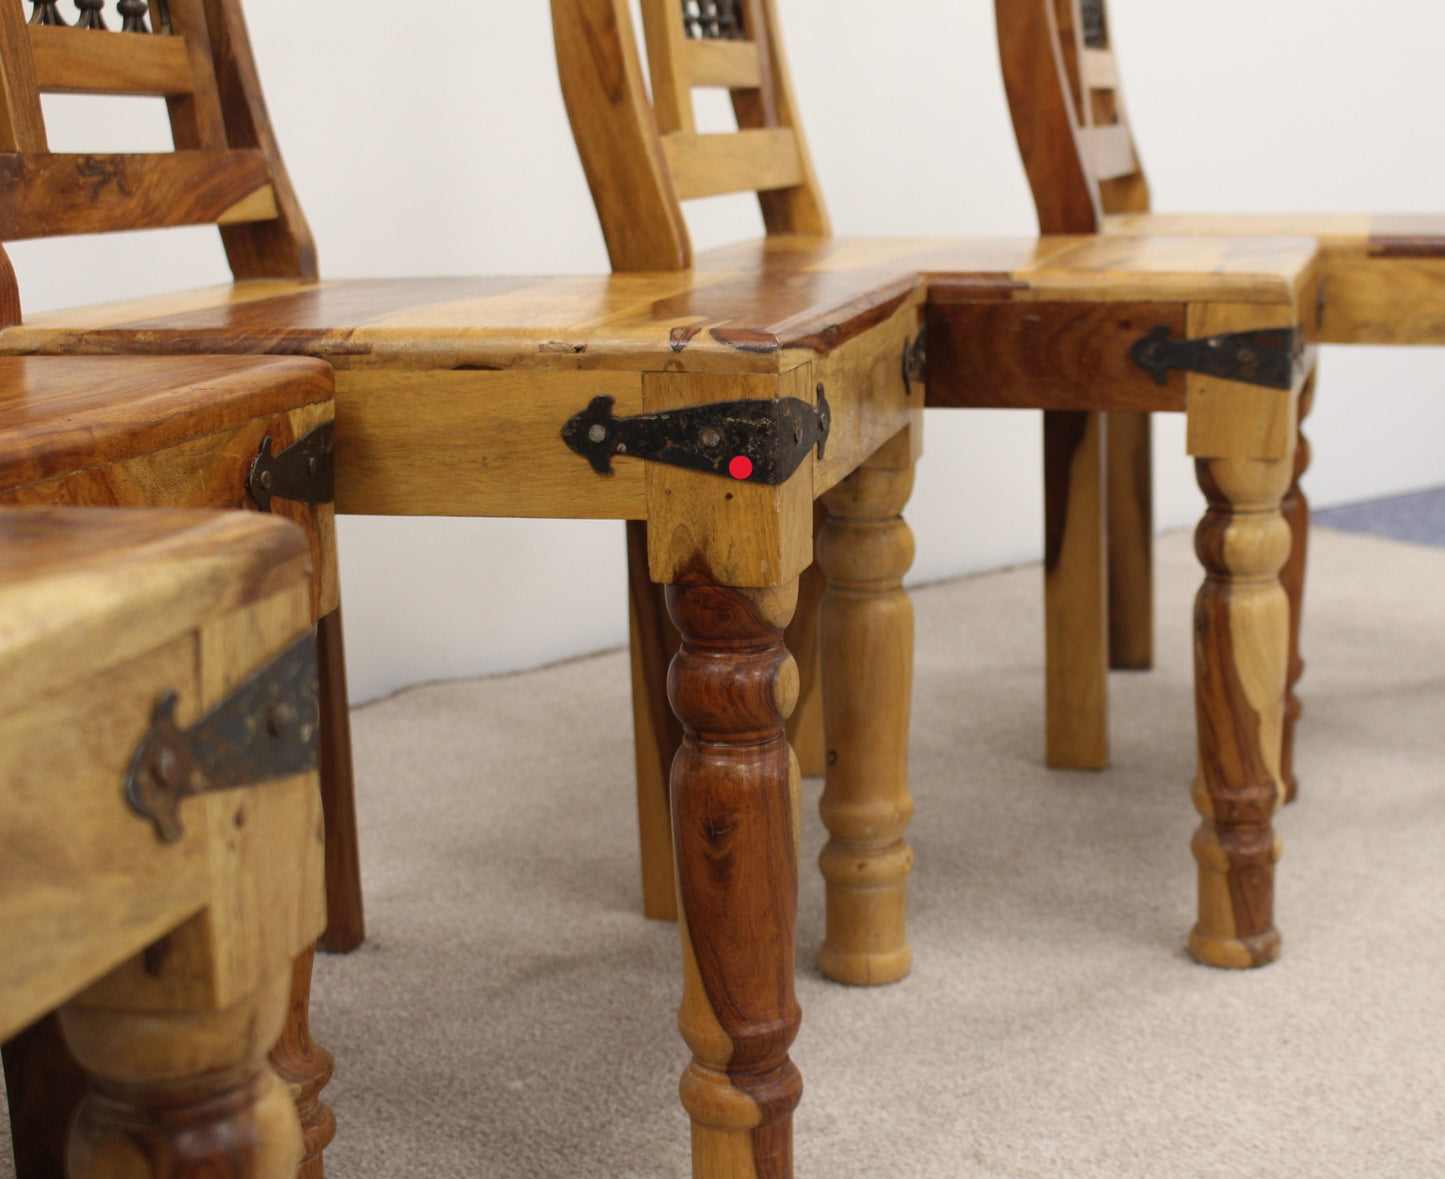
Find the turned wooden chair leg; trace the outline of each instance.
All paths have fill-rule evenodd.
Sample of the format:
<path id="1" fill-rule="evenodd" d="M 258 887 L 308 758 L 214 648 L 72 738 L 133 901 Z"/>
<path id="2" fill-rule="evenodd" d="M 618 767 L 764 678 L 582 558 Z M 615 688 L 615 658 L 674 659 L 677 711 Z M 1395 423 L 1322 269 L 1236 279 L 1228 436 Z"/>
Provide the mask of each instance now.
<path id="1" fill-rule="evenodd" d="M 1104 769 L 1108 763 L 1108 598 L 1105 523 L 1106 513 L 1104 468 L 1106 415 L 1099 413 L 1046 411 L 1044 417 L 1045 516 L 1045 565 L 1046 765 L 1057 769 Z"/>
<path id="2" fill-rule="evenodd" d="M 1150 414 L 1112 412 L 1107 415 L 1107 557 L 1109 667 L 1116 669 L 1141 670 L 1153 668 L 1153 575 L 1152 449 Z"/>
<path id="3" fill-rule="evenodd" d="M 1192 798 L 1203 819 L 1191 846 L 1199 867 L 1199 918 L 1190 939 L 1190 950 L 1199 961 L 1220 967 L 1247 968 L 1271 962 L 1279 953 L 1280 937 L 1273 919 L 1274 867 L 1281 851 L 1271 821 L 1283 798 L 1280 761 L 1289 642 L 1289 602 L 1278 575 L 1289 553 L 1290 530 L 1279 509 L 1293 473 L 1293 455 L 1277 460 L 1199 459 L 1195 469 L 1210 507 L 1196 532 L 1196 550 L 1207 574 L 1195 606 L 1195 664 L 1199 765 Z"/>
<path id="4" fill-rule="evenodd" d="M 1290 640 L 1286 703 L 1282 741 L 1281 772 L 1285 787 L 1285 803 L 1294 801 L 1298 793 L 1298 783 L 1294 768 L 1294 747 L 1296 727 L 1304 709 L 1296 691 L 1304 669 L 1299 643 L 1301 626 L 1310 518 L 1309 504 L 1300 486 L 1300 479 L 1310 465 L 1311 454 L 1309 444 L 1301 429 L 1297 439 L 1292 484 L 1282 503 L 1282 512 L 1290 528 L 1291 536 L 1290 555 L 1281 572 L 1281 580 L 1290 602 Z M 1300 395 L 1298 412 L 1301 425 L 1312 407 L 1317 370 L 1313 368 Z"/>
<path id="5" fill-rule="evenodd" d="M 819 859 L 827 894 L 827 930 L 819 961 L 828 978 L 855 985 L 878 985 L 904 978 L 912 964 L 906 929 L 906 890 L 914 856 L 904 837 L 913 807 L 907 780 L 907 747 L 913 668 L 913 611 L 900 580 L 914 559 L 913 537 L 901 514 L 913 485 L 913 459 L 906 430 L 825 496 L 829 516 L 816 550 L 828 582 L 820 616 L 824 704 L 827 716 L 828 764 L 820 810 L 830 838 Z"/>
<path id="6" fill-rule="evenodd" d="M 4 1047 L 4 1067 L 17 1179 L 66 1179 L 65 1156 L 68 1127 L 88 1088 L 85 1074 L 62 1034 L 59 1015 L 50 1014 L 7 1042 Z M 309 1000 L 314 951 L 307 951 L 294 961 L 285 1025 L 270 1055 L 271 1066 L 286 1085 L 296 1107 L 303 1134 L 303 1159 L 296 1179 L 323 1179 L 323 1150 L 333 1140 L 336 1130 L 335 1116 L 320 1097 L 335 1068 L 332 1055 L 312 1040 L 309 1023 Z"/>
<path id="7" fill-rule="evenodd" d="M 321 757 L 320 787 L 326 828 L 325 859 L 327 928 L 317 945 L 326 952 L 347 953 L 364 942 L 365 932 L 347 688 L 341 610 L 339 606 L 318 621 L 317 636 L 320 683 Z"/>
<path id="8" fill-rule="evenodd" d="M 61 1010 L 66 1039 L 91 1080 L 91 1089 L 71 1126 L 68 1151 L 70 1179 L 201 1179 L 222 1174 L 232 1179 L 293 1179 L 302 1160 L 303 1145 L 296 1109 L 284 1085 L 265 1060 L 285 1021 L 291 971 L 283 967 L 273 972 L 260 989 L 221 1011 L 161 1010 L 89 1005 L 84 997 Z"/>
<path id="9" fill-rule="evenodd" d="M 680 637 L 666 611 L 665 588 L 652 582 L 648 574 L 646 523 L 631 520 L 627 524 L 630 654 L 644 916 L 661 920 L 677 920 L 668 777 L 681 737 L 681 727 L 666 700 L 666 672 L 680 645 Z M 827 581 L 814 563 L 799 578 L 798 606 L 785 638 L 799 668 L 799 702 L 788 722 L 788 736 L 804 774 L 818 777 L 824 773 L 824 743 L 817 613 Z M 814 517 L 815 540 L 827 513 L 817 504 Z"/>
<path id="10" fill-rule="evenodd" d="M 802 1080 L 787 1052 L 801 1021 L 794 991 L 798 848 L 799 770 L 785 737 L 784 722 L 797 701 L 797 667 L 784 646 L 784 627 L 796 607 L 797 583 L 771 590 L 731 589 L 704 583 L 672 585 L 666 601 L 684 640 L 669 672 L 669 695 L 685 732 L 671 775 L 685 986 L 678 1024 L 693 1055 L 681 1082 L 681 1101 L 692 1118 L 693 1179 L 792 1179 L 792 1112 L 801 1096 Z"/>

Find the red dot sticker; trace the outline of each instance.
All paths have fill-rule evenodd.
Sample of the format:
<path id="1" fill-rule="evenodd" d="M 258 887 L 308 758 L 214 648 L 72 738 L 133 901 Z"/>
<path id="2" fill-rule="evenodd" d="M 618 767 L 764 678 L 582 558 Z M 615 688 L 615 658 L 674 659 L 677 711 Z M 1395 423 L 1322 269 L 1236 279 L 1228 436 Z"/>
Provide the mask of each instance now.
<path id="1" fill-rule="evenodd" d="M 729 472 L 734 479 L 745 480 L 753 473 L 753 462 L 746 456 L 740 455 L 733 458 L 729 464 Z"/>

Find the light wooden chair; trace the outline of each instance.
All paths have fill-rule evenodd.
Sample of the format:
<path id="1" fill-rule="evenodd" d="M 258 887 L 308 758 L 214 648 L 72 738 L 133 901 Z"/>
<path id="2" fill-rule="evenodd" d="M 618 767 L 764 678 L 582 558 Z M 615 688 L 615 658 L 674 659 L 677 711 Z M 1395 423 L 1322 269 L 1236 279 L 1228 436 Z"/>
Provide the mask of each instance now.
<path id="1" fill-rule="evenodd" d="M 1118 235 L 1307 235 L 1320 241 L 1322 272 L 1319 340 L 1331 344 L 1445 344 L 1445 216 L 1162 214 L 1150 212 L 1150 193 L 1123 102 L 1105 0 L 997 0 L 995 7 L 1002 64 L 1014 125 L 1043 232 Z M 1113 414 L 1107 422 L 1110 654 L 1116 666 L 1143 667 L 1151 662 L 1150 465 L 1148 418 Z M 1291 601 L 1291 652 L 1282 769 L 1289 797 L 1294 798 L 1293 733 L 1302 708 L 1294 690 L 1303 670 L 1298 643 L 1310 511 L 1298 481 L 1309 462 L 1309 446 L 1302 436 L 1296 449 L 1296 474 L 1283 505 L 1294 542 L 1282 577 Z M 1105 717 L 1099 708 L 1080 722 L 1087 741 L 1102 742 Z M 1064 474 L 1055 468 L 1049 475 L 1053 501 L 1062 502 Z M 1079 764 L 1076 748 L 1061 749 L 1060 764 Z M 1301 405 L 1301 420 L 1311 407 L 1313 373 Z"/>
<path id="2" fill-rule="evenodd" d="M 313 360 L 234 357 L 145 358 L 141 357 L 0 357 L 0 507 L 31 505 L 148 508 L 264 508 L 303 526 L 311 551 L 310 599 L 313 621 L 331 617 L 337 598 L 332 496 L 333 384 L 330 368 Z M 81 1094 L 78 1069 L 65 1049 L 53 1016 L 8 1038 L 3 1050 L 17 1172 L 24 1179 L 62 1172 L 64 1129 Z M 311 951 L 298 966 L 298 987 L 278 1067 L 295 1092 L 307 1138 L 306 1175 L 319 1175 L 321 1153 L 335 1125 L 320 1095 L 331 1073 L 330 1055 L 311 1046 L 306 998 Z M 344 674 L 335 666 L 323 681 L 320 722 L 332 756 L 349 753 Z M 320 644 L 323 657 L 339 658 L 339 645 Z M 328 843 L 328 870 L 334 870 L 335 848 Z M 344 762 L 338 776 L 350 782 L 349 762 Z M 343 828 L 352 820 L 349 809 L 338 820 Z"/>
<path id="3" fill-rule="evenodd" d="M 317 777 L 319 718 L 308 543 L 287 521 L 239 513 L 0 508 L 0 1039 L 58 1008 L 66 1039 L 84 1066 L 86 1095 L 68 1129 L 67 1160 L 39 1173 L 84 1179 L 212 1174 L 294 1179 L 304 1152 L 295 1103 L 267 1057 L 286 1021 L 294 966 L 324 928 L 324 854 Z M 33 1094 L 41 1106 L 62 1095 Z"/>
<path id="4" fill-rule="evenodd" d="M 618 271 L 703 269 L 750 263 L 756 290 L 800 280 L 800 269 L 821 284 L 838 256 L 913 264 L 930 279 L 926 345 L 910 349 L 931 406 L 1043 408 L 1050 496 L 1046 524 L 1046 724 L 1051 763 L 1105 765 L 1104 733 L 1108 639 L 1102 606 L 1106 592 L 1098 410 L 1189 409 L 1191 452 L 1202 458 L 1232 458 L 1253 428 L 1271 463 L 1281 447 L 1271 415 L 1294 413 L 1293 397 L 1243 406 L 1241 419 L 1253 424 L 1234 437 L 1227 422 L 1203 423 L 1242 396 L 1234 380 L 1212 396 L 1208 372 L 1151 376 L 1132 354 L 1151 329 L 1172 338 L 1278 324 L 1313 332 L 1312 308 L 1266 312 L 1237 280 L 1252 266 L 1265 270 L 1309 244 L 1138 238 L 1130 246 L 1080 254 L 1063 239 L 1036 245 L 1056 265 L 1090 270 L 1090 277 L 1064 296 L 1035 275 L 1011 292 L 1019 272 L 1005 260 L 997 268 L 1008 280 L 981 272 L 982 243 L 831 240 L 783 54 L 774 0 L 643 0 L 641 11 L 652 89 L 644 88 L 630 12 L 623 0 L 553 0 L 554 31 L 564 95 L 613 266 Z M 855 740 L 857 717 L 831 705 L 827 693 L 850 660 L 839 652 L 829 675 L 828 611 L 857 601 L 858 571 L 838 569 L 843 584 L 821 598 L 824 714 L 830 718 L 823 816 L 832 836 L 820 862 L 828 882 L 829 926 L 822 957 L 825 974 L 848 983 L 888 981 L 904 958 L 883 961 L 882 946 L 901 945 L 908 799 L 902 757 L 880 756 L 871 733 Z M 1278 943 L 1255 885 L 1253 898 L 1203 903 L 1194 949 L 1210 961 L 1244 966 L 1269 959 Z M 766 240 L 694 257 L 681 202 L 728 192 L 757 192 L 768 234 Z M 1266 762 L 1230 756 L 1231 768 L 1199 788 L 1208 830 L 1214 823 L 1206 796 L 1217 791 L 1258 794 L 1274 781 L 1272 752 Z M 739 127 L 737 132 L 698 134 L 692 93 L 705 88 L 728 90 Z M 666 636 L 642 624 L 634 655 L 639 750 L 654 737 L 641 704 L 651 676 L 638 652 L 666 650 Z M 644 832 L 664 829 L 665 800 L 639 751 L 639 790 Z M 1211 896 L 1224 887 L 1232 852 L 1214 851 L 1201 887 Z M 1212 728 L 1217 740 L 1254 744 L 1235 712 Z M 1270 830 L 1268 805 L 1250 811 L 1250 849 Z M 632 593 L 634 622 L 656 616 L 636 578 Z M 1282 303 L 1313 297 L 1312 279 L 1301 273 Z M 827 571 L 829 542 L 843 527 L 835 522 L 822 529 L 818 559 Z M 1224 493 L 1207 483 L 1215 513 L 1243 484 Z M 1212 709 L 1214 687 L 1201 677 L 1201 709 Z M 1212 586 L 1235 576 L 1216 562 L 1210 565 Z M 1171 268 L 1191 274 L 1188 290 L 1165 272 Z M 888 514 L 881 501 L 863 512 L 877 520 Z M 867 871 L 871 896 L 852 886 Z M 1201 764 L 1218 762 L 1212 740 Z M 1294 370 L 1288 358 L 1281 369 L 1287 386 Z M 659 848 L 644 864 L 665 865 Z"/>

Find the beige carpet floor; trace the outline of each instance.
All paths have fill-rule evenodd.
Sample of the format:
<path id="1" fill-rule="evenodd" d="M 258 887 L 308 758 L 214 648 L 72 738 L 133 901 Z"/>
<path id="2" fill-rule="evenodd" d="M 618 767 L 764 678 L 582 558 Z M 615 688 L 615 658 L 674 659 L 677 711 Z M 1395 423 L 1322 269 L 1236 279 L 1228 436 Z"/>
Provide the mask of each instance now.
<path id="1" fill-rule="evenodd" d="M 1311 555 L 1299 803 L 1285 810 L 1277 905 L 1285 957 L 1262 971 L 1230 974 L 1193 965 L 1182 948 L 1192 916 L 1193 744 L 1188 612 L 1199 573 L 1184 534 L 1159 544 L 1159 668 L 1112 677 L 1114 768 L 1099 775 L 1042 769 L 1040 575 L 1034 566 L 917 590 L 918 655 L 913 724 L 913 975 L 894 987 L 857 991 L 823 981 L 811 960 L 823 926 L 815 781 L 806 782 L 799 994 L 805 1019 L 793 1053 L 807 1085 L 796 1119 L 798 1174 L 816 1179 L 1061 1179 L 1445 1177 L 1445 551 L 1317 530 Z M 676 929 L 639 916 L 625 656 L 617 651 L 522 675 L 420 687 L 358 710 L 354 721 L 371 941 L 360 953 L 319 963 L 314 1028 L 338 1059 L 329 1095 L 342 1128 L 327 1158 L 332 1179 L 590 1177 L 679 1179 L 688 1174 L 687 1125 L 675 1095 L 685 1051 L 672 1020 L 680 989 Z"/>

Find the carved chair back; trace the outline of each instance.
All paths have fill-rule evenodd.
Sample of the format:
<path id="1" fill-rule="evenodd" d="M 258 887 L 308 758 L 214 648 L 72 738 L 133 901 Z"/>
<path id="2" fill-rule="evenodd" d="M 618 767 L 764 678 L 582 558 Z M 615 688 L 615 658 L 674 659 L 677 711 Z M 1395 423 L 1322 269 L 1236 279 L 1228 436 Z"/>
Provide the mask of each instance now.
<path id="1" fill-rule="evenodd" d="M 201 224 L 217 224 L 235 277 L 314 277 L 316 264 L 311 238 L 277 150 L 262 97 L 238 0 L 115 0 L 116 12 L 105 13 L 108 0 L 76 0 L 69 21 L 58 0 L 0 0 L 0 241 Z M 155 95 L 167 101 L 174 151 L 158 153 L 50 153 L 41 94 Z M 19 321 L 19 300 L 12 268 L 0 251 L 0 320 Z"/>
<path id="2" fill-rule="evenodd" d="M 1014 127 L 1036 204 L 1042 233 L 1097 233 L 1104 216 L 1115 213 L 1148 211 L 1149 192 L 1126 116 L 1110 39 L 1105 0 L 995 0 L 1000 56 Z"/>
<path id="3" fill-rule="evenodd" d="M 724 193 L 757 192 L 768 233 L 827 234 L 830 228 L 800 125 L 778 32 L 774 0 L 640 0 L 651 82 L 651 99 L 644 86 L 628 0 L 552 0 L 555 41 L 564 98 L 615 270 L 664 270 L 690 267 L 693 254 L 680 202 Z M 698 133 L 692 91 L 709 87 L 729 90 L 738 130 L 712 134 Z"/>

